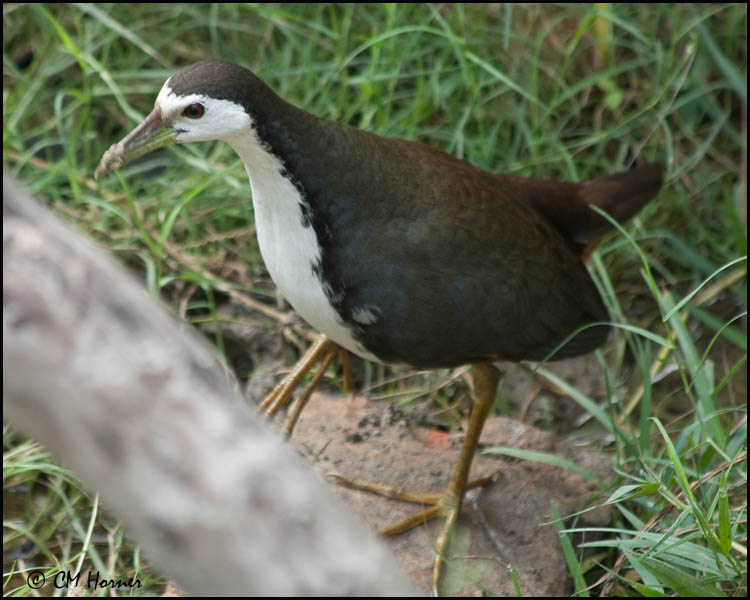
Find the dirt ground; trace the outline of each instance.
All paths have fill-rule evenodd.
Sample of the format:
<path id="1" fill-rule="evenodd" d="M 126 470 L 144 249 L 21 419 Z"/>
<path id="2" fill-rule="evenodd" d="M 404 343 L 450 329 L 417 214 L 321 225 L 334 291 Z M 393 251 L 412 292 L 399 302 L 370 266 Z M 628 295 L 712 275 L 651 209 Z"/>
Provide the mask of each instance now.
<path id="1" fill-rule="evenodd" d="M 441 585 L 443 596 L 516 595 L 509 568 L 515 571 L 523 596 L 563 596 L 573 589 L 550 508 L 553 502 L 563 518 L 602 503 L 605 499 L 596 496 L 596 487 L 562 468 L 501 455 L 481 454 L 483 448 L 502 446 L 545 452 L 564 457 L 598 475 L 604 482 L 613 482 L 612 456 L 600 451 L 614 441 L 578 404 L 542 383 L 542 377 L 531 375 L 529 366 L 501 363 L 501 391 L 514 418 L 492 417 L 486 422 L 471 478 L 495 474 L 494 482 L 468 494 L 452 541 Z M 375 400 L 372 393 L 350 396 L 316 392 L 303 412 L 291 442 L 329 484 L 334 494 L 375 530 L 418 511 L 422 507 L 343 487 L 325 476 L 329 473 L 424 492 L 440 492 L 447 485 L 463 439 L 463 432 L 449 433 L 437 424 L 433 410 L 425 402 L 403 407 L 395 400 Z M 225 339 L 230 347 L 235 340 L 242 351 L 237 353 L 253 362 L 255 374 L 246 385 L 246 395 L 258 402 L 279 379 L 278 370 L 294 362 L 270 327 L 242 328 L 242 339 L 232 340 L 232 332 L 225 330 Z M 435 541 L 443 521 L 437 519 L 387 540 L 403 567 L 425 594 L 430 594 Z M 597 402 L 604 400 L 604 374 L 594 355 L 544 365 Z M 611 516 L 607 508 L 595 508 L 565 521 L 565 525 L 608 526 Z M 654 392 L 670 394 L 679 384 L 677 372 L 655 379 Z M 745 381 L 737 378 L 722 393 L 725 402 L 735 402 L 739 392 L 744 398 Z M 683 401 L 670 402 L 660 409 L 663 419 L 683 411 Z M 731 347 L 719 370 L 723 372 L 733 363 Z M 356 376 L 361 382 L 361 361 L 353 360 Z M 620 381 L 618 385 L 634 386 L 635 381 Z M 253 340 L 248 354 L 247 337 Z"/>
<path id="2" fill-rule="evenodd" d="M 495 595 L 515 595 L 508 567 L 514 567 L 524 596 L 565 595 L 570 580 L 555 526 L 551 522 L 550 502 L 554 502 L 562 516 L 584 509 L 585 501 L 595 493 L 595 487 L 578 476 L 557 467 L 495 455 L 477 455 L 473 465 L 472 478 L 496 473 L 494 482 L 468 494 L 449 552 L 450 557 L 441 583 L 442 595 L 475 596 L 483 592 Z M 447 484 L 462 441 L 463 433 L 448 433 L 423 427 L 409 428 L 401 424 L 383 425 L 389 420 L 381 418 L 388 407 L 362 397 L 350 398 L 315 394 L 299 421 L 293 440 L 297 449 L 323 476 L 331 472 L 358 479 L 389 484 L 417 491 L 441 491 Z M 555 435 L 501 416 L 488 419 L 481 440 L 481 447 L 508 446 L 555 453 L 591 470 L 606 480 L 611 474 L 611 458 L 575 447 Z M 387 540 L 402 566 L 424 593 L 430 594 L 435 541 L 443 521 L 438 519 Z M 334 493 L 375 530 L 419 510 L 419 506 L 340 486 L 327 479 Z M 598 509 L 584 514 L 578 524 L 607 525 L 609 517 L 605 510 Z"/>

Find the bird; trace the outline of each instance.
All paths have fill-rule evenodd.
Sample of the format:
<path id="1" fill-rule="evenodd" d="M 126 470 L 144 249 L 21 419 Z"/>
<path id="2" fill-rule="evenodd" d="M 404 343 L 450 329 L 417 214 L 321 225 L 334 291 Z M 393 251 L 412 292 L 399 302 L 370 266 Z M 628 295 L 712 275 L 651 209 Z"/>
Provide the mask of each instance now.
<path id="1" fill-rule="evenodd" d="M 371 361 L 408 366 L 419 370 L 471 365 L 475 394 L 463 444 L 448 487 L 433 499 L 434 505 L 387 529 L 391 535 L 437 516 L 446 518 L 436 544 L 432 586 L 437 590 L 450 534 L 460 512 L 474 453 L 501 379 L 495 361 L 556 360 L 583 355 L 603 345 L 609 335 L 608 313 L 583 261 L 612 225 L 591 207 L 597 207 L 618 221 L 626 221 L 657 195 L 663 181 L 663 165 L 647 162 L 626 171 L 576 183 L 490 173 L 424 143 L 376 135 L 347 124 L 316 116 L 282 99 L 248 68 L 210 58 L 185 67 L 169 76 L 157 96 L 153 110 L 133 131 L 105 152 L 95 174 L 97 178 L 155 149 L 171 145 L 214 140 L 226 141 L 240 157 L 249 176 L 258 243 L 266 269 L 280 292 L 303 319 L 322 334 L 291 375 L 300 377 L 318 359 L 328 360 L 342 349 Z M 291 376 L 271 393 L 276 401 L 297 384 Z"/>

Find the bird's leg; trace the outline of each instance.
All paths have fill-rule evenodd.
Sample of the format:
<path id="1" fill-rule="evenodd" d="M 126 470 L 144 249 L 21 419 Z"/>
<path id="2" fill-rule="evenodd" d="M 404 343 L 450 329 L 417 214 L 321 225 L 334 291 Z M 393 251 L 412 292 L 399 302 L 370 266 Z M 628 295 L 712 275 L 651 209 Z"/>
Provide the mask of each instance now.
<path id="1" fill-rule="evenodd" d="M 339 346 L 339 358 L 342 367 L 343 385 L 345 393 L 352 394 L 355 392 L 355 386 L 351 366 L 349 351 L 344 348 Z"/>
<path id="2" fill-rule="evenodd" d="M 317 371 L 303 393 L 299 395 L 290 409 L 288 419 L 285 428 L 285 434 L 288 439 L 291 435 L 301 412 L 308 402 L 312 393 L 336 354 L 335 350 L 331 350 L 325 354 Z"/>
<path id="3" fill-rule="evenodd" d="M 440 504 L 447 512 L 446 521 L 436 543 L 436 555 L 433 577 L 433 591 L 436 595 L 442 568 L 442 559 L 445 555 L 451 533 L 459 514 L 466 489 L 469 474 L 475 451 L 478 445 L 482 430 L 495 398 L 499 382 L 499 371 L 491 363 L 475 363 L 473 367 L 474 391 L 474 402 L 465 438 L 462 446 L 460 455 L 448 487 L 441 498 Z"/>
<path id="4" fill-rule="evenodd" d="M 287 401 L 306 373 L 310 371 L 314 364 L 320 360 L 324 362 L 325 367 L 320 369 L 313 381 L 305 392 L 308 397 L 312 391 L 330 362 L 330 360 L 338 350 L 338 345 L 326 336 L 321 334 L 318 338 L 297 363 L 292 370 L 269 394 L 258 406 L 258 412 L 265 412 L 267 417 L 271 418 L 277 414 L 280 409 Z"/>
<path id="5" fill-rule="evenodd" d="M 448 546 L 450 535 L 460 512 L 465 491 L 489 483 L 493 477 L 486 477 L 468 483 L 468 475 L 484 424 L 494 401 L 499 381 L 499 370 L 489 362 L 473 363 L 474 395 L 474 403 L 463 444 L 449 484 L 442 494 L 433 494 L 408 491 L 390 486 L 366 483 L 333 475 L 337 482 L 345 486 L 372 492 L 391 498 L 413 502 L 432 505 L 428 508 L 380 530 L 380 534 L 389 536 L 404 532 L 426 521 L 439 516 L 444 516 L 446 520 L 436 543 L 436 556 L 433 574 L 433 590 L 436 594 L 442 570 L 442 562 Z"/>

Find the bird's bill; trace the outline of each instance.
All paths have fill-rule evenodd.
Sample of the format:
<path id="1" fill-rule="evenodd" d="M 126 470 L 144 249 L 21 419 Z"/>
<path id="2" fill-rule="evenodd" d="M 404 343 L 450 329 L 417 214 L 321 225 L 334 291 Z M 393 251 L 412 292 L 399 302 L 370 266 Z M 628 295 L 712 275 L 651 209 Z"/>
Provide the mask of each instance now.
<path id="1" fill-rule="evenodd" d="M 103 156 L 95 172 L 95 178 L 120 168 L 135 159 L 154 150 L 175 143 L 176 139 L 176 131 L 170 126 L 164 123 L 160 108 L 156 107 L 133 131 L 120 141 L 109 148 Z"/>

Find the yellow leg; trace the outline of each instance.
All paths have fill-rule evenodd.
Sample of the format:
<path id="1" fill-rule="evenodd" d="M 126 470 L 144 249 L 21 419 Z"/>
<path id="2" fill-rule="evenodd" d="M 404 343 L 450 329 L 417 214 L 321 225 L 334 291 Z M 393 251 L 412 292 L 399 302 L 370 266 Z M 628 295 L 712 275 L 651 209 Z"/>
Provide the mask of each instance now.
<path id="1" fill-rule="evenodd" d="M 287 401 L 307 372 L 320 360 L 326 360 L 328 355 L 333 356 L 337 351 L 338 345 L 326 336 L 321 334 L 318 338 L 298 362 L 290 373 L 271 392 L 258 406 L 258 412 L 265 412 L 267 417 L 271 418 L 276 415 L 281 408 Z"/>
<path id="2" fill-rule="evenodd" d="M 330 351 L 325 354 L 317 371 L 303 393 L 297 398 L 291 409 L 285 428 L 285 434 L 287 438 L 291 437 L 292 432 L 303 409 L 309 401 L 311 395 L 314 390 L 333 359 L 336 351 Z"/>
<path id="3" fill-rule="evenodd" d="M 456 465 L 449 485 L 441 499 L 441 504 L 447 511 L 446 521 L 437 541 L 437 554 L 433 574 L 433 591 L 437 596 L 438 586 L 442 570 L 442 559 L 447 549 L 450 535 L 460 512 L 464 495 L 467 488 L 468 477 L 476 448 L 477 448 L 483 427 L 495 398 L 499 381 L 499 371 L 489 363 L 474 363 L 473 372 L 475 392 L 474 404 L 466 434 L 458 461 Z"/>
<path id="4" fill-rule="evenodd" d="M 342 366 L 343 380 L 343 385 L 345 393 L 349 394 L 353 394 L 355 391 L 354 381 L 349 353 L 350 352 L 342 347 L 339 347 L 339 358 Z"/>
<path id="5" fill-rule="evenodd" d="M 488 477 L 468 483 L 468 478 L 475 451 L 477 447 L 484 424 L 494 401 L 499 381 L 499 371 L 490 363 L 483 362 L 473 364 L 474 392 L 474 403 L 462 448 L 449 484 L 442 494 L 429 494 L 408 491 L 378 484 L 370 484 L 355 480 L 349 480 L 334 474 L 336 481 L 345 486 L 372 492 L 392 498 L 413 502 L 434 505 L 387 527 L 378 532 L 384 535 L 394 535 L 408 530 L 430 519 L 443 515 L 446 520 L 436 543 L 436 555 L 433 573 L 433 592 L 437 595 L 438 586 L 442 571 L 442 563 L 450 540 L 450 536 L 460 512 L 464 495 L 467 489 L 484 485 L 493 479 Z"/>

